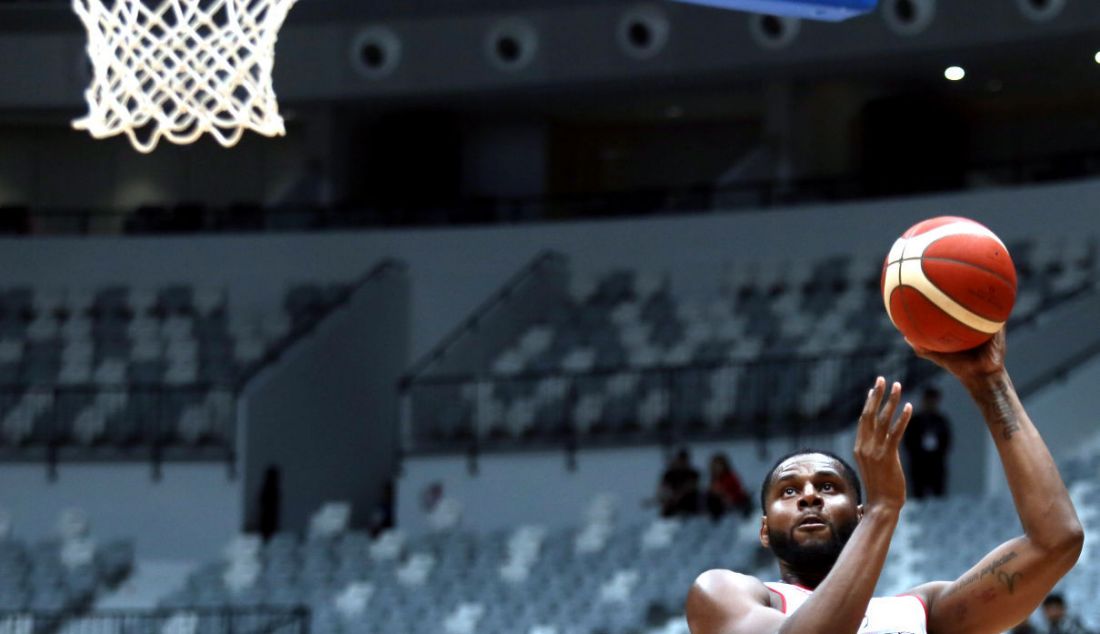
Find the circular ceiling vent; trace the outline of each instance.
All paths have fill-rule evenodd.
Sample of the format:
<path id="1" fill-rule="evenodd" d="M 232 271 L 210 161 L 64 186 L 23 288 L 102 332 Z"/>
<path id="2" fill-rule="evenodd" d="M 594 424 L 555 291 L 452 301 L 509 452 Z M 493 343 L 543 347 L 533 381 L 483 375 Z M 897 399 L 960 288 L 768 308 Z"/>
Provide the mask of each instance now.
<path id="1" fill-rule="evenodd" d="M 1052 20 L 1061 14 L 1066 4 L 1066 0 L 1016 0 L 1019 9 L 1025 17 L 1034 22 L 1044 22 Z"/>
<path id="2" fill-rule="evenodd" d="M 895 33 L 906 36 L 912 36 L 924 32 L 932 23 L 935 16 L 936 4 L 935 0 L 886 0 L 883 5 L 883 16 L 889 28 Z"/>
<path id="3" fill-rule="evenodd" d="M 755 14 L 750 17 L 750 31 L 756 43 L 765 48 L 776 50 L 788 47 L 796 40 L 802 24 L 798 18 L 769 15 Z"/>
<path id="4" fill-rule="evenodd" d="M 489 30 L 485 40 L 485 51 L 490 63 L 501 70 L 514 71 L 527 67 L 535 59 L 538 48 L 538 34 L 536 30 L 528 21 L 516 17 L 499 22 Z"/>
<path id="5" fill-rule="evenodd" d="M 365 29 L 357 33 L 353 39 L 350 52 L 352 65 L 359 74 L 370 79 L 376 79 L 388 76 L 399 66 L 401 57 L 401 41 L 397 34 L 387 27 L 378 26 Z"/>
<path id="6" fill-rule="evenodd" d="M 660 53 L 665 47 L 668 41 L 670 27 L 668 19 L 663 10 L 655 5 L 640 5 L 626 11 L 619 20 L 617 30 L 617 40 L 621 49 L 629 56 L 638 59 L 649 59 Z"/>

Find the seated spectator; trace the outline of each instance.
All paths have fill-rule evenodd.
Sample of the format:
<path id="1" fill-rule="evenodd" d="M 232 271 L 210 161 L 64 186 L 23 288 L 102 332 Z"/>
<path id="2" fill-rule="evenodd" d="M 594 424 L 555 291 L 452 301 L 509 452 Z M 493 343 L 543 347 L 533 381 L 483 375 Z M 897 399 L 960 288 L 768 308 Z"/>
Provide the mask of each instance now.
<path id="1" fill-rule="evenodd" d="M 706 496 L 706 503 L 707 509 L 712 519 L 717 520 L 726 513 L 737 510 L 745 517 L 749 515 L 751 508 L 750 498 L 744 488 L 738 475 L 731 465 L 727 456 L 723 453 L 717 453 L 711 458 L 710 467 L 710 480 Z"/>
<path id="2" fill-rule="evenodd" d="M 696 514 L 700 511 L 699 472 L 691 464 L 690 455 L 687 449 L 679 449 L 662 475 L 657 492 L 657 499 L 662 517 L 687 516 Z"/>
<path id="3" fill-rule="evenodd" d="M 1060 594 L 1052 593 L 1045 598 L 1041 608 L 1046 625 L 1041 631 L 1045 634 L 1091 634 L 1090 630 L 1086 629 L 1077 618 L 1067 614 L 1067 608 L 1065 600 Z"/>
<path id="4" fill-rule="evenodd" d="M 1024 620 L 1009 631 L 1009 634 L 1040 634 L 1038 629 L 1033 626 L 1029 620 Z"/>

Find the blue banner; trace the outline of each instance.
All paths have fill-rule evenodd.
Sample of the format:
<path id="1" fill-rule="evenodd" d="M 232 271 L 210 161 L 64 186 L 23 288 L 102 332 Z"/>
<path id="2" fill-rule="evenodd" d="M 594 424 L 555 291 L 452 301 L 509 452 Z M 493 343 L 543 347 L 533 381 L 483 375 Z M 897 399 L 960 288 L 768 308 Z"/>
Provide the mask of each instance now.
<path id="1" fill-rule="evenodd" d="M 830 21 L 839 21 L 868 13 L 876 8 L 877 0 L 676 0 L 682 2 L 756 13 Z"/>

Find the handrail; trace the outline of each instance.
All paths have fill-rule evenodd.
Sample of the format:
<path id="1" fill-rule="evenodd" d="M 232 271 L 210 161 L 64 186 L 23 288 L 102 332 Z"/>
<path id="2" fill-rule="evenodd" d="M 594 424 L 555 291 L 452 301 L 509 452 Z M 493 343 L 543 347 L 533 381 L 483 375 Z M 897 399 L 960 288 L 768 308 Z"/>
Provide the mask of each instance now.
<path id="1" fill-rule="evenodd" d="M 582 371 L 557 370 L 538 372 L 524 372 L 513 374 L 488 373 L 468 373 L 441 375 L 432 375 L 418 378 L 412 383 L 418 386 L 435 385 L 457 385 L 474 381 L 481 382 L 520 382 L 559 378 L 572 379 L 608 376 L 624 373 L 667 373 L 698 370 L 711 370 L 738 367 L 748 367 L 789 363 L 808 363 L 829 360 L 833 361 L 840 360 L 869 358 L 889 353 L 891 348 L 867 348 L 844 354 L 828 354 L 802 355 L 792 354 L 772 356 L 764 356 L 742 361 L 727 360 L 702 362 L 696 361 L 677 364 L 659 364 L 640 366 L 625 364 L 597 367 Z"/>
<path id="2" fill-rule="evenodd" d="M 403 261 L 393 258 L 385 258 L 371 268 L 342 293 L 339 298 L 316 315 L 314 319 L 294 330 L 275 347 L 266 351 L 260 363 L 254 364 L 252 368 L 242 376 L 235 386 L 235 393 L 240 394 L 255 377 L 263 370 L 275 362 L 292 347 L 313 331 L 330 316 L 347 304 L 355 294 L 370 282 L 393 270 L 406 270 L 407 266 Z"/>
<path id="3" fill-rule="evenodd" d="M 54 619 L 59 618 L 113 618 L 128 617 L 159 618 L 177 616 L 181 611 L 201 615 L 223 615 L 246 616 L 253 615 L 276 616 L 309 616 L 310 610 L 305 603 L 296 605 L 272 605 L 250 606 L 216 607 L 197 606 L 184 608 L 176 607 L 159 607 L 148 609 L 111 608 L 71 609 L 56 611 L 36 609 L 0 609 L 0 619 L 24 616 Z"/>
<path id="4" fill-rule="evenodd" d="M 872 380 L 874 361 L 899 349 L 887 346 L 874 346 L 844 354 L 780 355 L 750 360 L 726 360 L 640 367 L 620 365 L 577 372 L 562 371 L 508 375 L 480 375 L 460 374 L 428 377 L 416 385 L 427 388 L 422 395 L 404 393 L 408 408 L 419 398 L 427 405 L 437 402 L 440 396 L 432 392 L 432 387 L 452 387 L 465 382 L 513 384 L 558 378 L 566 382 L 561 408 L 558 412 L 560 426 L 542 429 L 529 438 L 520 436 L 484 436 L 475 431 L 478 403 L 470 418 L 464 417 L 452 431 L 461 433 L 453 437 L 421 437 L 413 420 L 403 447 L 407 455 L 468 453 L 473 469 L 480 452 L 562 447 L 569 454 L 587 445 L 602 446 L 648 442 L 671 444 L 689 439 L 695 434 L 711 439 L 717 434 L 749 435 L 764 442 L 778 430 L 787 429 L 796 434 L 803 430 L 811 415 L 817 427 L 850 424 L 862 398 L 859 389 L 850 389 L 863 379 Z M 568 411 L 578 401 L 578 384 L 587 378 L 629 373 L 641 380 L 659 378 L 659 385 L 652 384 L 666 399 L 661 423 L 641 428 L 637 423 L 617 431 L 607 429 L 593 437 L 578 431 Z M 690 418 L 703 415 L 697 410 L 686 418 L 673 414 L 672 401 L 682 397 L 688 385 L 677 382 L 688 373 L 724 369 L 761 370 L 760 381 L 742 388 L 749 402 L 731 401 L 728 417 L 751 425 L 724 426 L 720 430 Z M 809 370 L 817 362 L 827 362 L 840 381 L 830 389 L 817 391 L 812 413 L 800 402 L 790 401 L 788 409 L 778 408 L 773 389 L 781 378 L 770 371 L 780 368 Z M 920 386 L 936 372 L 934 365 L 905 362 L 902 379 L 912 388 Z M 428 413 L 427 429 L 435 429 Z M 855 376 L 867 369 L 867 377 Z"/>
<path id="5" fill-rule="evenodd" d="M 268 634 L 292 629 L 297 634 L 308 634 L 311 609 L 304 604 L 281 606 L 233 607 L 206 607 L 200 606 L 144 609 L 92 608 L 77 606 L 56 610 L 28 609 L 24 610 L 10 609 L 0 610 L 0 622 L 18 622 L 22 620 L 37 624 L 33 631 L 61 631 L 66 620 L 80 620 L 85 631 L 90 628 L 113 632 L 127 630 L 126 625 L 160 624 L 183 613 L 197 617 L 209 617 L 217 619 L 219 627 L 214 630 L 228 634 Z"/>
<path id="6" fill-rule="evenodd" d="M 545 250 L 536 255 L 532 260 L 501 285 L 499 289 L 493 293 L 479 305 L 435 346 L 409 367 L 400 380 L 401 386 L 406 386 L 414 381 L 434 362 L 443 356 L 457 342 L 459 338 L 478 323 L 482 317 L 501 304 L 511 295 L 512 291 L 527 280 L 548 262 L 564 260 L 564 256 L 557 251 Z"/>

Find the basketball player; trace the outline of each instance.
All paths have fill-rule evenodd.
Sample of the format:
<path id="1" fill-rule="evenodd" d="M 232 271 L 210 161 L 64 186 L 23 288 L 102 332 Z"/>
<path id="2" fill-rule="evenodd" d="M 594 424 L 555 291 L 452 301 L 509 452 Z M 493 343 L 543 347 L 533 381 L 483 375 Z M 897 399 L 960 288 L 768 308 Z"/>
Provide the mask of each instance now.
<path id="1" fill-rule="evenodd" d="M 802 452 L 781 460 L 766 478 L 762 492 L 763 515 L 759 541 L 779 558 L 781 583 L 769 583 L 727 570 L 711 570 L 700 575 L 689 592 L 686 608 L 692 634 L 854 633 L 903 634 L 1000 633 L 1023 621 L 1076 562 L 1084 539 L 1081 525 L 1050 454 L 1022 406 L 1004 365 L 1005 339 L 1003 331 L 975 350 L 946 354 L 915 348 L 917 354 L 938 364 L 962 382 L 980 408 L 1000 456 L 1024 534 L 997 547 L 955 581 L 931 581 L 896 597 L 872 598 L 907 492 L 898 453 L 899 443 L 913 410 L 908 403 L 897 413 L 902 387 L 879 378 L 869 393 L 858 424 L 854 455 L 867 490 L 863 497 L 857 476 L 845 462 L 824 452 Z"/>

